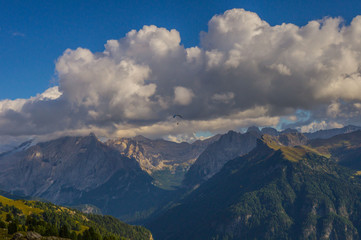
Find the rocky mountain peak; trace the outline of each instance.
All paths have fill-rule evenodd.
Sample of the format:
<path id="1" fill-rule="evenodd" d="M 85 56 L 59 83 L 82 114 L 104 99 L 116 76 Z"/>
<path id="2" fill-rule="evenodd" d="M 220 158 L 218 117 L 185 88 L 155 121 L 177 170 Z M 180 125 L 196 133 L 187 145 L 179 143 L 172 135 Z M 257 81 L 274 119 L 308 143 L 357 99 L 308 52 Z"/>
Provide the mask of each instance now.
<path id="1" fill-rule="evenodd" d="M 220 137 L 218 141 L 216 141 L 208 146 L 204 151 L 197 159 L 186 174 L 183 182 L 185 186 L 192 186 L 196 185 L 205 181 L 211 177 L 215 174 L 223 167 L 225 163 L 239 156 L 246 154 L 252 150 L 256 145 L 256 139 L 261 135 L 259 130 L 257 127 L 258 131 L 255 129 L 243 134 L 234 131 L 230 131 Z"/>
<path id="2" fill-rule="evenodd" d="M 263 134 L 262 133 L 260 129 L 256 126 L 252 126 L 248 128 L 246 132 L 247 133 L 251 133 L 259 136 Z"/>
<path id="3" fill-rule="evenodd" d="M 273 136 L 278 136 L 279 134 L 279 133 L 275 128 L 269 127 L 264 127 L 266 128 L 262 128 L 261 132 L 263 133 L 261 134 L 267 134 Z"/>
<path id="4" fill-rule="evenodd" d="M 132 138 L 132 139 L 136 141 L 151 141 L 151 140 L 141 135 L 138 135 Z"/>

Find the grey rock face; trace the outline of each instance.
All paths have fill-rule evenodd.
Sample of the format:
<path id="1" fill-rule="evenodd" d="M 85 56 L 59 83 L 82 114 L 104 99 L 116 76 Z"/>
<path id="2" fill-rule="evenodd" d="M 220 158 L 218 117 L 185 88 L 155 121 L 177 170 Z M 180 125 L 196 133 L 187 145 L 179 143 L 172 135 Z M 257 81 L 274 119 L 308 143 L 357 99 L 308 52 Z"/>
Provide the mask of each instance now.
<path id="1" fill-rule="evenodd" d="M 123 138 L 110 140 L 106 142 L 107 145 L 119 151 L 123 155 L 130 158 L 134 158 L 138 162 L 142 169 L 150 174 L 155 170 L 172 169 L 182 165 L 187 169 L 205 149 L 208 145 L 219 139 L 219 135 L 203 141 L 197 141 L 191 144 L 184 142 L 180 143 L 172 142 L 160 139 L 154 140 L 149 139 L 142 136 L 137 136 L 133 138 Z"/>
<path id="2" fill-rule="evenodd" d="M 25 236 L 22 234 L 18 232 L 16 233 L 15 233 L 11 239 L 12 240 L 26 240 Z"/>
<path id="3" fill-rule="evenodd" d="M 266 128 L 262 128 L 262 131 L 261 129 L 262 134 L 267 134 L 273 136 L 278 136 L 279 134 L 279 133 L 276 129 L 269 127 L 264 127 Z"/>
<path id="4" fill-rule="evenodd" d="M 6 155 L 0 158 L 0 188 L 10 192 L 44 198 L 53 202 L 60 204 L 68 204 L 81 196 L 82 192 L 86 192 L 103 184 L 109 180 L 112 175 L 120 170 L 124 170 L 128 172 L 140 172 L 141 170 L 137 162 L 124 156 L 120 156 L 117 151 L 110 148 L 101 142 L 93 135 L 85 137 L 66 137 L 44 143 L 40 143 L 24 151 L 9 155 Z"/>
<path id="5" fill-rule="evenodd" d="M 219 140 L 209 145 L 206 149 L 198 158 L 186 174 L 183 183 L 187 186 L 192 186 L 196 185 L 205 181 L 221 170 L 225 163 L 239 156 L 246 154 L 252 150 L 256 145 L 256 141 L 262 134 L 258 128 L 257 129 L 253 127 L 248 130 L 247 133 L 243 134 L 232 131 L 230 131 L 226 134 L 221 136 Z"/>
<path id="6" fill-rule="evenodd" d="M 43 237 L 39 234 L 35 232 L 27 232 L 26 237 L 28 240 L 38 240 L 42 238 Z"/>

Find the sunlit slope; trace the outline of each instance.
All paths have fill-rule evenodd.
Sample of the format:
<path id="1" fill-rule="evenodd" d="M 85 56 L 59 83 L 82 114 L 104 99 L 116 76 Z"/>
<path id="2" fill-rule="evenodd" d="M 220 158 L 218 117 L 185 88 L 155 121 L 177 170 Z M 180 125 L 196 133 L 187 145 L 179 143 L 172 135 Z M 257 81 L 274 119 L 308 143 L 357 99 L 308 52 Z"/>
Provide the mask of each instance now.
<path id="1" fill-rule="evenodd" d="M 152 239 L 151 233 L 146 229 L 142 227 L 128 225 L 120 221 L 113 217 L 109 216 L 94 215 L 84 214 L 76 210 L 47 203 L 37 201 L 13 200 L 0 196 L 0 220 L 4 222 L 8 226 L 12 223 L 16 223 L 18 231 L 25 233 L 28 231 L 33 231 L 45 236 L 57 236 L 64 237 L 64 231 L 69 232 L 67 238 L 77 239 L 81 236 L 86 237 L 87 235 L 92 233 L 104 239 Z M 10 237 L 10 235 L 6 235 L 7 231 L 1 231 L 2 237 Z"/>

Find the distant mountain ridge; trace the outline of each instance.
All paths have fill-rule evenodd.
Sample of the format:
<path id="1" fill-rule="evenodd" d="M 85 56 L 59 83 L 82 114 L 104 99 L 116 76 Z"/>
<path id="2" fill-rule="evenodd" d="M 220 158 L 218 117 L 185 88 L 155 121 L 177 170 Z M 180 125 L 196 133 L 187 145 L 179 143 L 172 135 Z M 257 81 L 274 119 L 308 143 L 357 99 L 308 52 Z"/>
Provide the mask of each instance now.
<path id="1" fill-rule="evenodd" d="M 288 158 L 297 159 L 310 149 L 314 149 L 314 153 L 324 157 L 332 156 L 339 165 L 361 170 L 360 158 L 361 152 L 358 143 L 359 139 L 357 128 L 352 126 L 336 130 L 327 130 L 322 132 L 323 136 L 334 136 L 325 140 L 312 138 L 321 134 L 316 132 L 315 135 L 303 134 L 295 130 L 289 129 L 280 132 L 272 128 L 265 128 L 251 127 L 244 133 L 238 133 L 233 131 L 204 140 L 191 143 L 175 143 L 163 140 L 153 140 L 140 136 L 133 138 L 123 138 L 102 142 L 93 134 L 82 137 L 65 137 L 42 143 L 27 142 L 0 156 L 0 188 L 12 194 L 23 196 L 23 195 L 46 199 L 55 203 L 74 206 L 89 204 L 99 209 L 105 214 L 111 214 L 127 222 L 139 222 L 162 213 L 166 209 L 181 197 L 206 183 L 219 173 L 228 162 L 235 158 L 247 155 L 257 146 L 257 141 L 265 134 L 272 136 L 269 140 L 283 146 L 282 150 L 287 150 Z M 339 132 L 352 132 L 341 136 Z"/>
<path id="2" fill-rule="evenodd" d="M 337 135 L 342 134 L 354 132 L 360 130 L 361 130 L 361 127 L 352 125 L 350 125 L 340 128 L 329 129 L 325 130 L 321 130 L 311 133 L 304 133 L 305 136 L 309 139 L 325 139 L 330 138 Z"/>
<path id="3" fill-rule="evenodd" d="M 194 163 L 186 174 L 183 183 L 185 186 L 190 187 L 196 186 L 204 182 L 215 174 L 230 160 L 248 153 L 256 146 L 256 142 L 264 133 L 273 136 L 277 136 L 280 143 L 287 146 L 305 145 L 310 139 L 325 138 L 329 138 L 341 134 L 353 132 L 361 129 L 361 127 L 351 126 L 351 125 L 343 128 L 318 131 L 313 133 L 301 133 L 294 129 L 286 129 L 282 131 L 278 131 L 274 128 L 268 127 L 260 129 L 255 126 L 249 127 L 244 134 L 231 131 L 223 135 L 216 141 L 209 145 Z"/>

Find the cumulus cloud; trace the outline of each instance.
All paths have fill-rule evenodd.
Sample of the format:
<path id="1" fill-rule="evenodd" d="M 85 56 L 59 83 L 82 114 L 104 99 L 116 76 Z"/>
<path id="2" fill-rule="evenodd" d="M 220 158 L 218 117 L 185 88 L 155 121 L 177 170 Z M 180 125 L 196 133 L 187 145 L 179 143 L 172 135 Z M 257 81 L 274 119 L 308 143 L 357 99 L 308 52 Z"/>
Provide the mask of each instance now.
<path id="1" fill-rule="evenodd" d="M 319 130 L 335 128 L 342 128 L 343 126 L 342 124 L 335 122 L 329 122 L 323 121 L 319 122 L 315 121 L 307 125 L 302 126 L 298 129 L 302 132 L 314 132 Z"/>
<path id="2" fill-rule="evenodd" d="M 174 88 L 174 96 L 175 94 L 174 101 L 175 103 L 181 105 L 189 105 L 191 102 L 194 95 L 192 91 L 192 90 L 179 86 L 178 86 Z"/>
<path id="3" fill-rule="evenodd" d="M 208 24 L 208 31 L 201 33 L 201 45 L 186 48 L 182 45 L 179 31 L 145 25 L 141 30 L 131 30 L 123 39 L 107 41 L 104 51 L 94 53 L 85 48 L 67 49 L 55 64 L 59 85 L 29 99 L 0 100 L 0 134 L 10 136 L 80 134 L 92 131 L 104 136 L 129 136 L 139 134 L 156 137 L 175 136 L 179 139 L 192 138 L 194 132 L 203 131 L 215 132 L 241 128 L 250 125 L 277 126 L 283 118 L 292 122 L 292 126 L 308 131 L 360 122 L 361 110 L 361 16 L 356 16 L 348 26 L 339 18 L 327 18 L 311 21 L 302 27 L 292 24 L 270 25 L 255 13 L 240 9 L 233 9 L 213 17 Z M 185 120 L 176 127 L 170 116 L 176 113 L 182 115 Z M 306 119 L 297 115 L 299 110 L 309 113 Z"/>
<path id="4" fill-rule="evenodd" d="M 218 101 L 222 102 L 227 103 L 231 102 L 233 99 L 235 94 L 232 92 L 228 92 L 224 93 L 217 93 L 212 96 L 212 98 L 214 101 Z"/>

